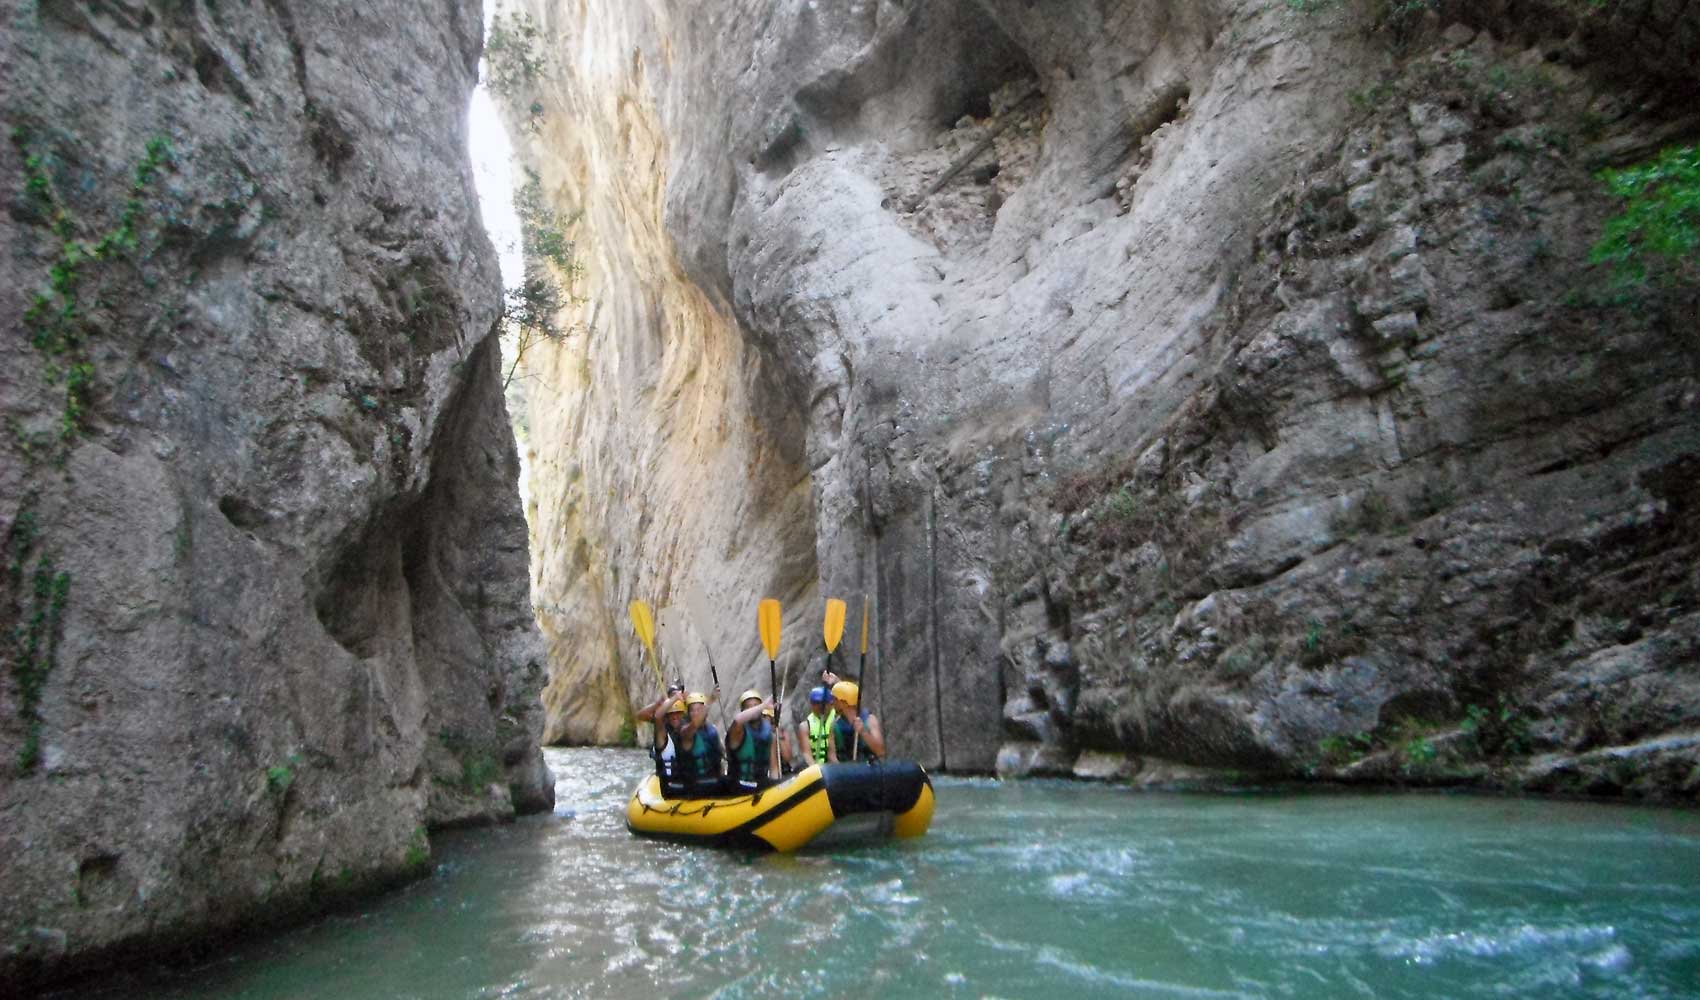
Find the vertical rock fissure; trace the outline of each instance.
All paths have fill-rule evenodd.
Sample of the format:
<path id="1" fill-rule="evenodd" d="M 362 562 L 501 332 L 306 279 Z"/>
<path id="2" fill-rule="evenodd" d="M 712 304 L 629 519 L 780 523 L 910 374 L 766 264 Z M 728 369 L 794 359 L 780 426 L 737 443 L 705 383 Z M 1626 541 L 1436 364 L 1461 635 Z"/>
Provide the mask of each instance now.
<path id="1" fill-rule="evenodd" d="M 937 486 L 928 493 L 926 512 L 927 535 L 928 611 L 928 633 L 939 756 L 938 765 L 941 770 L 948 769 L 946 731 L 942 693 L 941 654 L 939 642 L 937 527 Z"/>
<path id="2" fill-rule="evenodd" d="M 873 587 L 873 620 L 868 623 L 871 637 L 873 673 L 882 661 L 883 641 L 883 626 L 884 579 L 881 564 L 881 547 L 872 522 L 870 481 L 872 470 L 864 451 L 863 462 L 861 517 L 862 527 L 862 544 L 865 548 L 866 554 L 862 562 L 872 564 Z M 873 686 L 878 715 L 885 720 L 884 695 L 884 684 Z M 866 604 L 868 591 L 864 583 L 862 594 Z M 864 690 L 867 690 L 866 678 L 863 678 Z M 861 636 L 857 633 L 858 651 Z"/>

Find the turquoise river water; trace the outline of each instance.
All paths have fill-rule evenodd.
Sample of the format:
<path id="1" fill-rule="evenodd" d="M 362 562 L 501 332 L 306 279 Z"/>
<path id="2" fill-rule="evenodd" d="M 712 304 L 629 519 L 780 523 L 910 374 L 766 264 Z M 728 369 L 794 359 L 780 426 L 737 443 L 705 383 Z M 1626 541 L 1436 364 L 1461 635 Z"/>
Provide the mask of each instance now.
<path id="1" fill-rule="evenodd" d="M 434 838 L 435 875 L 364 908 L 240 947 L 209 965 L 129 977 L 76 996 L 193 998 L 940 997 L 1660 997 L 1700 997 L 1700 813 L 1632 807 L 1432 794 L 1148 793 L 1061 782 L 940 778 L 933 831 L 917 841 L 844 847 L 786 857 L 682 847 L 637 839 L 624 829 L 623 804 L 648 762 L 638 751 L 548 750 L 560 800 L 554 815 Z"/>

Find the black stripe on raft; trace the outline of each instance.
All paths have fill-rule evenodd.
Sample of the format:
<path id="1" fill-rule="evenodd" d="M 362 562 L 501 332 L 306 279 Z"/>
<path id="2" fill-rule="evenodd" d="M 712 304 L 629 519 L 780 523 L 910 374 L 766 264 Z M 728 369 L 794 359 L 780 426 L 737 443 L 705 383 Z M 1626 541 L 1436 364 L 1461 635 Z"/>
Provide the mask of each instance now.
<path id="1" fill-rule="evenodd" d="M 733 834 L 752 833 L 755 829 L 797 807 L 820 791 L 824 783 L 822 779 L 817 778 L 804 786 L 786 800 L 773 808 L 754 817 L 729 833 Z"/>
<path id="2" fill-rule="evenodd" d="M 640 836 L 680 843 L 726 847 L 745 847 L 771 850 L 773 846 L 755 834 L 754 830 L 797 807 L 823 790 L 823 780 L 817 777 L 801 787 L 788 798 L 736 827 L 718 834 L 671 833 L 638 829 L 627 822 L 628 830 Z M 678 815 L 708 815 L 713 808 L 746 803 L 759 808 L 761 797 L 778 786 L 760 792 L 725 798 L 663 800 L 667 805 L 659 807 L 639 802 L 645 811 Z"/>

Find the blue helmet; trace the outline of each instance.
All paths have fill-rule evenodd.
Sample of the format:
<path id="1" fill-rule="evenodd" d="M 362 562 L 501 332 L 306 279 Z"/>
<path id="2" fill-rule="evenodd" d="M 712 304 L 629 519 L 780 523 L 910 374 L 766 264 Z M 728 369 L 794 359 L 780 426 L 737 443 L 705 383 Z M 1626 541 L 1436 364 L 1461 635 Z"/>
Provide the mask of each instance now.
<path id="1" fill-rule="evenodd" d="M 813 704 L 822 704 L 830 701 L 830 693 L 826 687 L 822 686 L 818 686 L 810 690 L 809 697 L 809 701 Z"/>

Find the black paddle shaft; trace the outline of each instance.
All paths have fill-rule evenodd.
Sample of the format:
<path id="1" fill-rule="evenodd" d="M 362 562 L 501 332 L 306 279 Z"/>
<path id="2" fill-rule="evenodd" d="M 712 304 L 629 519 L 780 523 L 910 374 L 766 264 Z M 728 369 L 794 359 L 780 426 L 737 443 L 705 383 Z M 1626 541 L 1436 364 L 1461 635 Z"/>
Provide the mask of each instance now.
<path id="1" fill-rule="evenodd" d="M 854 711 L 859 716 L 864 712 L 863 704 L 866 700 L 865 688 L 863 686 L 866 674 L 866 654 L 862 652 L 859 656 L 859 670 L 856 682 L 858 693 L 858 699 Z M 853 763 L 857 759 L 859 750 L 860 732 L 856 732 L 853 737 L 851 759 Z"/>

